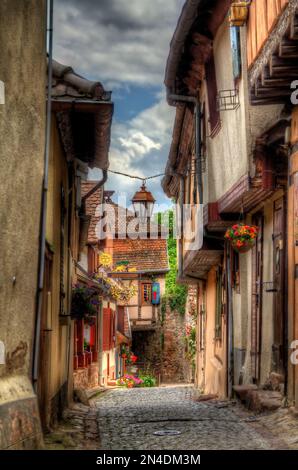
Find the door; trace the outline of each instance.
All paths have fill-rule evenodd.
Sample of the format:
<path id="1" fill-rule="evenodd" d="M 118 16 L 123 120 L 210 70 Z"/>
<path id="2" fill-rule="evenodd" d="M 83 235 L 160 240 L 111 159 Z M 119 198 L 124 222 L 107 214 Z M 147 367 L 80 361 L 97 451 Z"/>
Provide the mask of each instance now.
<path id="1" fill-rule="evenodd" d="M 251 326 L 251 360 L 252 376 L 253 382 L 258 384 L 260 380 L 261 347 L 262 339 L 262 296 L 263 278 L 262 274 L 263 270 L 263 243 L 264 221 L 263 212 L 258 212 L 253 218 L 253 224 L 259 227 L 258 237 L 257 238 L 256 243 L 252 251 L 252 303 Z"/>
<path id="2" fill-rule="evenodd" d="M 41 321 L 40 330 L 39 362 L 39 368 L 37 386 L 37 391 L 41 422 L 44 430 L 48 430 L 49 411 L 50 367 L 51 343 L 51 334 L 52 328 L 51 324 L 52 320 L 51 318 L 52 312 L 51 313 L 52 301 L 52 265 L 53 257 L 51 251 L 46 248 L 45 260 L 44 281 L 42 303 Z"/>
<path id="3" fill-rule="evenodd" d="M 286 358 L 284 346 L 285 344 L 285 297 L 284 293 L 285 289 L 285 211 L 285 201 L 283 197 L 274 202 L 274 215 L 273 238 L 273 273 L 274 307 L 273 317 L 274 321 L 273 364 L 273 371 L 283 374 L 285 369 L 284 367 Z"/>

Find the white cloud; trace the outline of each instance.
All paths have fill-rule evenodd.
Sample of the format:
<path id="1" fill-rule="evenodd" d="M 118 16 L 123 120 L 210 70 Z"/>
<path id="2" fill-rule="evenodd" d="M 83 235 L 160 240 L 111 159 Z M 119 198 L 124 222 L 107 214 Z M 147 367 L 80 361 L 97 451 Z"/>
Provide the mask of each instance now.
<path id="1" fill-rule="evenodd" d="M 101 81 L 114 84 L 119 83 L 149 86 L 162 84 L 165 66 L 169 48 L 169 44 L 184 0 L 83 0 L 56 0 L 55 7 L 54 39 L 55 43 L 54 52 L 56 59 L 72 66 L 81 73 Z"/>
<path id="2" fill-rule="evenodd" d="M 113 137 L 110 152 L 110 169 L 141 177 L 147 177 L 163 173 L 165 168 L 165 163 L 167 159 L 172 132 L 174 115 L 174 108 L 171 108 L 167 105 L 164 94 L 161 94 L 159 102 L 144 110 L 131 120 L 125 123 L 119 123 L 115 122 L 113 125 Z M 119 187 L 131 197 L 136 189 L 140 186 L 140 181 L 109 173 L 109 179 L 107 185 L 109 189 L 117 190 Z M 154 194 L 157 201 L 164 202 L 166 199 L 160 186 L 160 178 L 148 180 L 148 187 Z M 93 170 L 90 174 L 91 178 L 98 178 L 99 174 L 97 170 Z"/>
<path id="3" fill-rule="evenodd" d="M 161 92 L 156 94 L 156 103 L 149 108 L 145 109 L 132 119 L 123 123 L 113 121 L 110 155 L 110 168 L 121 172 L 134 174 L 143 177 L 163 173 L 171 140 L 174 110 L 167 105 L 163 88 L 164 71 L 169 50 L 169 46 L 184 0 L 56 0 L 54 12 L 54 53 L 55 59 L 74 68 L 77 72 L 90 79 L 101 81 L 106 89 L 117 91 L 113 94 L 115 101 L 121 99 L 121 92 L 135 86 L 148 87 L 160 87 Z M 140 185 L 140 181 L 110 174 L 107 188 L 126 191 L 131 195 Z M 148 181 L 148 186 L 158 201 L 167 201 L 160 186 L 160 178 Z M 95 170 L 91 172 L 91 178 L 100 179 L 100 172 Z"/>

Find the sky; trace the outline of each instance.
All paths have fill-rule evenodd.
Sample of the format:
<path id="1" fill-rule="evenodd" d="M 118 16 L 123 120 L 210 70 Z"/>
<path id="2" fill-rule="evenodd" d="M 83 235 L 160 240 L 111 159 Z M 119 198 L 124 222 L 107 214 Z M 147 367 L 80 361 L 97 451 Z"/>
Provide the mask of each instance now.
<path id="1" fill-rule="evenodd" d="M 169 50 L 169 45 L 185 0 L 55 0 L 54 13 L 54 58 L 64 64 L 72 66 L 77 73 L 91 80 L 100 80 L 106 90 L 112 90 L 112 98 L 115 108 L 112 127 L 112 136 L 110 152 L 110 169 L 144 177 L 158 174 L 164 171 L 171 141 L 175 109 L 168 105 L 165 98 L 164 73 Z M 105 189 L 125 191 L 130 199 L 140 185 L 139 181 L 116 175 L 110 174 Z M 147 187 L 153 194 L 157 202 L 163 204 L 171 203 L 164 194 L 160 185 L 161 177 L 148 182 Z M 89 177 L 93 179 L 100 179 L 102 173 L 98 170 L 93 170 Z"/>

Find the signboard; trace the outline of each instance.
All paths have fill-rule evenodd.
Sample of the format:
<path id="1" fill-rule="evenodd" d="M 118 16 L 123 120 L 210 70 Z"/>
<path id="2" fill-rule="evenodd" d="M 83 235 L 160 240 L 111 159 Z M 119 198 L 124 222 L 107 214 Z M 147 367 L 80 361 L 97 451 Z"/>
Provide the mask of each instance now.
<path id="1" fill-rule="evenodd" d="M 160 284 L 158 282 L 154 282 L 153 284 L 152 282 L 152 303 L 153 305 L 157 305 L 160 304 Z"/>

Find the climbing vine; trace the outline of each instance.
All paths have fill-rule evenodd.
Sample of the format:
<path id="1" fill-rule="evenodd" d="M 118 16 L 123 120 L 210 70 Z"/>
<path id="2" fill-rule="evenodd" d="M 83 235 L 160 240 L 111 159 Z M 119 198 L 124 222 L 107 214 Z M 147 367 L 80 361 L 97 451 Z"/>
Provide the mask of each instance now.
<path id="1" fill-rule="evenodd" d="M 169 230 L 168 245 L 169 271 L 166 276 L 165 299 L 169 306 L 172 311 L 176 311 L 183 315 L 185 314 L 186 303 L 188 290 L 186 286 L 178 284 L 176 280 L 177 276 L 177 244 L 176 239 L 174 236 L 174 213 L 172 209 L 166 214 L 168 217 Z M 162 214 L 158 214 L 158 221 L 161 222 L 162 218 Z"/>

